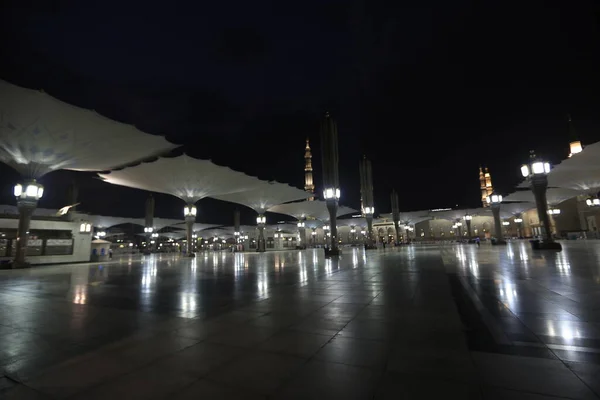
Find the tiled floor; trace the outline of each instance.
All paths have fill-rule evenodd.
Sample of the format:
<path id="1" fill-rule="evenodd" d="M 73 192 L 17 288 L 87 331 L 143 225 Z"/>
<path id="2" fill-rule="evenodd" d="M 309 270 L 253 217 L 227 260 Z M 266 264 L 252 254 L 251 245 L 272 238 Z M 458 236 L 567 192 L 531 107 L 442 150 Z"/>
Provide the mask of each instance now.
<path id="1" fill-rule="evenodd" d="M 338 399 L 597 399 L 600 393 L 600 242 L 565 242 L 563 253 L 531 251 L 527 242 L 515 242 L 503 247 L 465 245 L 413 246 L 369 251 L 347 248 L 340 260 L 325 260 L 320 249 L 261 254 L 206 253 L 193 260 L 171 256 L 148 256 L 141 259 L 124 259 L 101 265 L 94 264 L 38 267 L 28 270 L 0 271 L 0 398 L 5 399 Z"/>

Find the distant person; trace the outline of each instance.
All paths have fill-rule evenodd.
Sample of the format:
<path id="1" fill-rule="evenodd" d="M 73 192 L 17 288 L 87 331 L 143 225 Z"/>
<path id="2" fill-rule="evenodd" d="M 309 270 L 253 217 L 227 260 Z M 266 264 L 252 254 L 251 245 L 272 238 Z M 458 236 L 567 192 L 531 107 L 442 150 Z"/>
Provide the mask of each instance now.
<path id="1" fill-rule="evenodd" d="M 478 247 L 479 249 L 480 245 L 480 238 L 478 237 L 477 236 L 475 240 Z"/>

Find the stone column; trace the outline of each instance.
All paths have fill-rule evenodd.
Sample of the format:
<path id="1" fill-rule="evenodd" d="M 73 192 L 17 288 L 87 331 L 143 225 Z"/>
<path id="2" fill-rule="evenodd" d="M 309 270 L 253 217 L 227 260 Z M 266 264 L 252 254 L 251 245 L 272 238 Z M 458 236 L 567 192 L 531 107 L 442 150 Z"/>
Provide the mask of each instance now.
<path id="1" fill-rule="evenodd" d="M 16 249 L 15 258 L 11 268 L 24 268 L 29 267 L 29 263 L 26 262 L 26 252 L 28 244 L 30 223 L 32 215 L 37 206 L 37 201 L 26 200 L 24 199 L 19 199 L 17 203 L 19 214 L 19 219 L 16 243 L 15 241 Z"/>
<path id="2" fill-rule="evenodd" d="M 186 228 L 187 239 L 186 246 L 186 256 L 191 257 L 195 257 L 195 255 L 193 251 L 193 226 L 195 222 L 195 216 L 185 216 Z"/>
<path id="3" fill-rule="evenodd" d="M 258 222 L 257 224 L 259 236 L 258 234 L 257 252 L 265 252 L 266 250 L 266 243 L 264 235 L 265 222 Z M 265 217 L 264 214 L 259 214 L 259 219 L 260 217 L 261 221 L 265 221 Z"/>
<path id="4" fill-rule="evenodd" d="M 538 217 L 542 225 L 543 238 L 545 242 L 553 242 L 551 230 L 550 218 L 548 214 L 548 210 L 546 192 L 548 184 L 546 175 L 541 176 L 533 176 L 531 179 L 531 188 L 535 198 Z"/>
<path id="5" fill-rule="evenodd" d="M 367 242 L 369 247 L 373 247 L 375 243 L 375 241 L 373 237 L 373 216 L 372 214 L 368 214 L 366 215 L 367 227 Z"/>
<path id="6" fill-rule="evenodd" d="M 471 229 L 471 220 L 469 219 L 465 219 L 466 224 L 467 228 L 467 236 L 469 240 L 472 238 Z"/>
<path id="7" fill-rule="evenodd" d="M 339 254 L 338 242 L 337 233 L 337 220 L 336 220 L 338 204 L 336 199 L 327 199 L 326 202 L 330 217 L 330 234 L 331 232 L 330 241 L 330 254 L 335 255 Z"/>
<path id="8" fill-rule="evenodd" d="M 495 238 L 496 240 L 494 244 L 499 245 L 506 244 L 506 242 L 503 238 L 502 225 L 500 215 L 500 203 L 493 203 L 491 206 L 494 219 L 495 231 Z"/>

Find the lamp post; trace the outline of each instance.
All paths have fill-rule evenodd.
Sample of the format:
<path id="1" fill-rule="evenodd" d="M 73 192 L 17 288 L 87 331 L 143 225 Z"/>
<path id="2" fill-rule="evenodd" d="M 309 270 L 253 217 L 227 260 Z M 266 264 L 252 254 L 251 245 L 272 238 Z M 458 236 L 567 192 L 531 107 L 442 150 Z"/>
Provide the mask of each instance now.
<path id="1" fill-rule="evenodd" d="M 495 234 L 495 240 L 491 242 L 494 245 L 500 245 L 507 244 L 503 237 L 502 228 L 500 217 L 500 206 L 503 199 L 501 195 L 493 193 L 486 198 L 487 203 L 491 206 L 492 211 L 494 220 Z"/>
<path id="2" fill-rule="evenodd" d="M 455 223 L 458 234 L 459 239 L 462 240 L 462 222 L 459 221 L 461 220 L 457 220 L 456 223 Z"/>
<path id="3" fill-rule="evenodd" d="M 373 227 L 374 203 L 373 190 L 372 169 L 371 162 L 364 156 L 359 165 L 362 204 L 363 208 L 362 210 L 367 222 L 367 249 L 372 249 L 377 247 L 374 244 L 375 241 L 373 237 Z"/>
<path id="4" fill-rule="evenodd" d="M 395 240 L 395 245 L 399 245 L 400 229 L 400 219 L 399 206 L 398 195 L 394 189 L 391 194 L 391 198 L 392 214 L 395 231 L 396 235 Z"/>
<path id="5" fill-rule="evenodd" d="M 471 226 L 472 216 L 468 214 L 463 217 L 465 221 L 467 228 L 467 236 L 469 240 L 472 238 L 471 230 Z"/>
<path id="6" fill-rule="evenodd" d="M 257 252 L 265 252 L 266 250 L 265 240 L 264 235 L 264 230 L 266 222 L 266 218 L 264 214 L 259 214 L 257 218 L 257 225 L 259 233 L 258 238 Z"/>
<path id="7" fill-rule="evenodd" d="M 409 244 L 410 242 L 410 237 L 409 232 L 413 230 L 409 225 L 407 221 L 405 224 L 405 236 L 406 236 L 405 240 L 406 244 Z"/>
<path id="8" fill-rule="evenodd" d="M 517 237 L 520 238 L 522 237 L 522 224 L 523 220 L 519 213 L 514 220 L 514 221 L 516 225 L 517 233 Z"/>
<path id="9" fill-rule="evenodd" d="M 193 231 L 193 224 L 195 223 L 197 212 L 196 206 L 192 204 L 189 204 L 184 207 L 184 214 L 186 225 L 186 234 L 187 238 L 186 247 L 186 256 L 190 257 L 194 257 L 195 255 L 193 251 L 193 242 L 192 244 L 193 238 L 192 239 Z"/>
<path id="10" fill-rule="evenodd" d="M 19 213 L 19 220 L 16 241 L 15 258 L 11 266 L 13 268 L 25 268 L 30 265 L 26 261 L 26 254 L 28 243 L 30 222 L 33 212 L 37 206 L 38 200 L 43 196 L 44 190 L 43 186 L 33 180 L 22 183 L 14 186 L 14 194 L 17 200 L 17 205 Z"/>
<path id="11" fill-rule="evenodd" d="M 523 176 L 529 180 L 530 186 L 535 198 L 536 206 L 539 220 L 542 224 L 543 236 L 543 241 L 532 241 L 532 249 L 543 249 L 562 250 L 562 246 L 554 241 L 550 229 L 550 218 L 548 211 L 546 193 L 548 185 L 548 180 L 547 175 L 550 171 L 551 167 L 549 163 L 539 159 L 535 155 L 532 150 L 530 153 L 530 162 L 521 166 L 521 172 Z"/>
<path id="12" fill-rule="evenodd" d="M 302 220 L 297 223 L 299 234 L 299 242 L 298 246 L 303 249 L 307 247 L 305 245 L 306 237 L 306 233 L 305 222 Z"/>
<path id="13" fill-rule="evenodd" d="M 339 255 L 337 235 L 337 223 L 336 223 L 338 203 L 340 198 L 340 192 L 338 166 L 339 162 L 338 145 L 338 136 L 337 127 L 335 123 L 327 112 L 321 126 L 321 145 L 324 192 L 323 192 L 329 214 L 330 229 L 331 237 L 329 249 L 325 249 L 325 256 L 327 257 Z"/>

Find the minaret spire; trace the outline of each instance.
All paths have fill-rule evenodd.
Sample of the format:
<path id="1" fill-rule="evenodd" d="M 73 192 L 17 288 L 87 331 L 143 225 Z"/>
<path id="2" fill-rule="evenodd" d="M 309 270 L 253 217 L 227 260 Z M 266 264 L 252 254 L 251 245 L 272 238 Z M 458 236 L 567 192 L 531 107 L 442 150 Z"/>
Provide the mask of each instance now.
<path id="1" fill-rule="evenodd" d="M 313 180 L 312 156 L 311 150 L 308 137 L 306 140 L 305 153 L 304 157 L 305 161 L 305 169 L 304 167 L 305 175 L 305 184 L 304 188 L 307 192 L 314 193 L 315 188 Z M 307 200 L 313 201 L 315 197 L 311 197 Z"/>
<path id="2" fill-rule="evenodd" d="M 481 196 L 481 200 L 484 208 L 489 206 L 489 203 L 487 201 L 487 197 L 493 193 L 493 187 L 491 179 L 491 175 L 488 168 L 482 168 L 480 165 L 479 170 L 479 176 Z"/>
<path id="3" fill-rule="evenodd" d="M 582 145 L 574 128 L 570 114 L 568 114 L 568 132 L 570 143 L 570 149 L 569 158 L 573 156 L 573 155 L 581 152 L 582 150 Z"/>

